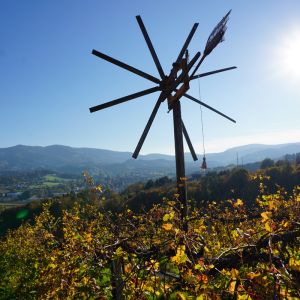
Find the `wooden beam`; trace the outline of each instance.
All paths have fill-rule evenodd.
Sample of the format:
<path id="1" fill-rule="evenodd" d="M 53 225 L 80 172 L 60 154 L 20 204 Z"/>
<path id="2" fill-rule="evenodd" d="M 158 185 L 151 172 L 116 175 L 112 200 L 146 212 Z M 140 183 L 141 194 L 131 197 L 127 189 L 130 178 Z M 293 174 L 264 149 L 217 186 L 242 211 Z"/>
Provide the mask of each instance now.
<path id="1" fill-rule="evenodd" d="M 181 215 L 182 222 L 184 231 L 187 232 L 188 228 L 187 220 L 188 210 L 187 202 L 186 187 L 185 168 L 184 157 L 183 134 L 181 111 L 180 101 L 174 102 L 173 111 L 174 137 L 175 145 L 176 172 L 177 178 L 177 188 L 179 196 L 179 204 Z"/>
<path id="2" fill-rule="evenodd" d="M 192 80 L 207 76 L 218 73 L 231 70 L 238 68 L 235 66 L 231 67 L 230 67 L 216 70 L 195 75 L 194 76 L 189 79 Z"/>
<path id="3" fill-rule="evenodd" d="M 151 114 L 149 119 L 147 123 L 140 139 L 132 156 L 132 157 L 136 159 L 138 156 L 144 142 L 146 138 L 151 126 L 159 108 L 161 103 L 161 100 L 163 96 L 163 92 L 162 92 L 159 97 Z"/>
<path id="4" fill-rule="evenodd" d="M 192 39 L 195 32 L 199 24 L 200 23 L 195 23 L 192 28 L 192 29 L 189 34 L 179 54 L 176 60 L 176 63 L 179 63 L 182 59 L 184 54 L 188 47 L 191 40 Z"/>
<path id="5" fill-rule="evenodd" d="M 148 34 L 141 17 L 140 16 L 136 16 L 137 21 L 141 30 L 145 40 L 149 49 L 156 66 L 161 78 L 163 79 L 165 76 L 164 72 L 158 58 L 153 46 L 153 45 Z"/>
<path id="6" fill-rule="evenodd" d="M 149 94 L 153 93 L 160 90 L 160 87 L 155 87 L 135 93 L 130 95 L 119 98 L 115 100 L 104 103 L 96 106 L 92 107 L 89 109 L 91 113 L 107 108 L 112 106 L 120 104 L 127 101 L 132 100 L 139 97 Z"/>
<path id="7" fill-rule="evenodd" d="M 92 50 L 92 54 L 109 62 L 116 65 L 133 73 L 142 77 L 158 84 L 160 84 L 160 80 L 151 75 L 144 72 L 129 65 L 111 57 L 107 55 L 96 50 Z"/>
<path id="8" fill-rule="evenodd" d="M 228 116 L 217 110 L 203 102 L 188 94 L 184 94 L 184 98 L 185 97 L 205 107 L 211 110 L 227 119 L 234 123 L 236 123 L 236 121 Z"/>
<path id="9" fill-rule="evenodd" d="M 188 145 L 189 149 L 194 161 L 197 161 L 198 159 L 197 155 L 196 154 L 190 139 L 188 133 L 184 124 L 182 120 L 182 127 L 184 136 Z"/>

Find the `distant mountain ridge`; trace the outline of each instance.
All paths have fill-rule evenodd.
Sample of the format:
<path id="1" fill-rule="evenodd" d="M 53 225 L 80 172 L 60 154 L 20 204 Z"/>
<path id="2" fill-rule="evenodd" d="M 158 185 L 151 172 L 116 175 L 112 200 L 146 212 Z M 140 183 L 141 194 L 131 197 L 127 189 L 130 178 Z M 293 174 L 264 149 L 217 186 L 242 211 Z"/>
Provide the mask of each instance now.
<path id="1" fill-rule="evenodd" d="M 237 157 L 238 155 L 239 163 L 251 163 L 261 161 L 266 158 L 278 159 L 287 154 L 292 154 L 300 152 L 300 142 L 296 143 L 291 143 L 271 145 L 259 144 L 252 144 L 240 146 L 228 149 L 223 152 L 219 153 L 213 153 L 207 154 L 208 160 L 215 160 L 221 162 L 225 165 L 232 164 L 236 164 Z"/>
<path id="2" fill-rule="evenodd" d="M 94 173 L 101 171 L 109 172 L 113 170 L 114 174 L 128 170 L 133 171 L 136 169 L 149 168 L 154 172 L 156 168 L 160 170 L 166 169 L 167 174 L 175 172 L 174 155 L 156 154 L 140 155 L 136 161 L 130 157 L 133 153 L 91 148 L 78 148 L 60 145 L 43 146 L 32 146 L 18 145 L 12 147 L 4 148 L 0 148 L 0 172 L 11 171 L 25 171 L 41 169 L 46 169 L 59 172 L 78 173 L 84 170 L 88 170 Z M 278 159 L 286 154 L 300 153 L 300 142 L 294 143 L 274 145 L 252 144 L 231 148 L 223 152 L 217 153 L 209 153 L 206 155 L 209 168 L 229 165 L 237 163 L 237 155 L 239 159 L 239 163 L 251 163 L 260 161 L 267 157 L 273 159 Z M 192 171 L 199 169 L 199 162 L 193 162 L 189 153 L 185 154 L 187 170 Z M 201 161 L 202 155 L 197 155 Z"/>

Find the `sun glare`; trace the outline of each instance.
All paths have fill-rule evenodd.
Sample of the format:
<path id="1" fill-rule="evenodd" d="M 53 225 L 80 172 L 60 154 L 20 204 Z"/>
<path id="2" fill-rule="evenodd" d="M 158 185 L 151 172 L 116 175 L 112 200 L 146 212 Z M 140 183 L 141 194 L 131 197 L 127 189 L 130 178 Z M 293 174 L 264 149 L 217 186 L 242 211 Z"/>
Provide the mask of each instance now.
<path id="1" fill-rule="evenodd" d="M 300 80 L 300 31 L 298 31 L 287 35 L 282 41 L 280 46 L 278 50 L 279 50 L 278 57 L 279 55 L 279 63 L 281 71 L 283 71 L 283 75 L 288 79 L 293 80 Z"/>

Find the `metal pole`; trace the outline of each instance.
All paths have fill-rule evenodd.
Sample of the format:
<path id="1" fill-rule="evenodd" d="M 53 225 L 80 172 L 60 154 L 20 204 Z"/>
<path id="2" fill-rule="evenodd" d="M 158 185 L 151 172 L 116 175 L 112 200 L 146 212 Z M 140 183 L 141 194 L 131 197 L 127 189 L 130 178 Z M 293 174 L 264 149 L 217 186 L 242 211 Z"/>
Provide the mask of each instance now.
<path id="1" fill-rule="evenodd" d="M 181 219 L 183 222 L 183 230 L 186 231 L 188 229 L 186 217 L 187 217 L 187 204 L 186 187 L 185 168 L 184 157 L 183 136 L 183 132 L 181 114 L 181 110 L 180 101 L 177 101 L 174 103 L 173 110 L 174 136 L 175 144 L 176 171 L 177 179 L 177 188 L 179 196 Z"/>

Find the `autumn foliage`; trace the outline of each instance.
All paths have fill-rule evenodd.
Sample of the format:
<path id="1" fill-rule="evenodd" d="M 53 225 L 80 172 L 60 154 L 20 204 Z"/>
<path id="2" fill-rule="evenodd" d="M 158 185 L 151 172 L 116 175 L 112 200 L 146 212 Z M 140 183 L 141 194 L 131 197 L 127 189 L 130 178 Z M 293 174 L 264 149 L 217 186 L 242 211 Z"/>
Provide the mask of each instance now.
<path id="1" fill-rule="evenodd" d="M 133 213 L 129 208 L 120 213 L 113 214 L 102 209 L 101 187 L 93 187 L 90 191 L 90 203 L 75 203 L 71 210 L 65 210 L 60 218 L 56 218 L 50 213 L 52 202 L 45 203 L 41 214 L 36 217 L 34 224 L 25 223 L 17 229 L 8 233 L 0 242 L 0 299 L 183 299 L 300 299 L 300 187 L 295 187 L 294 192 L 289 195 L 281 188 L 274 194 L 268 194 L 265 190 L 263 179 L 258 176 L 251 179 L 260 182 L 260 194 L 256 201 L 256 206 L 248 209 L 242 199 L 232 199 L 219 203 L 213 202 L 202 208 L 189 207 L 188 230 L 184 231 L 177 199 L 162 199 L 162 203 L 143 213 Z"/>

